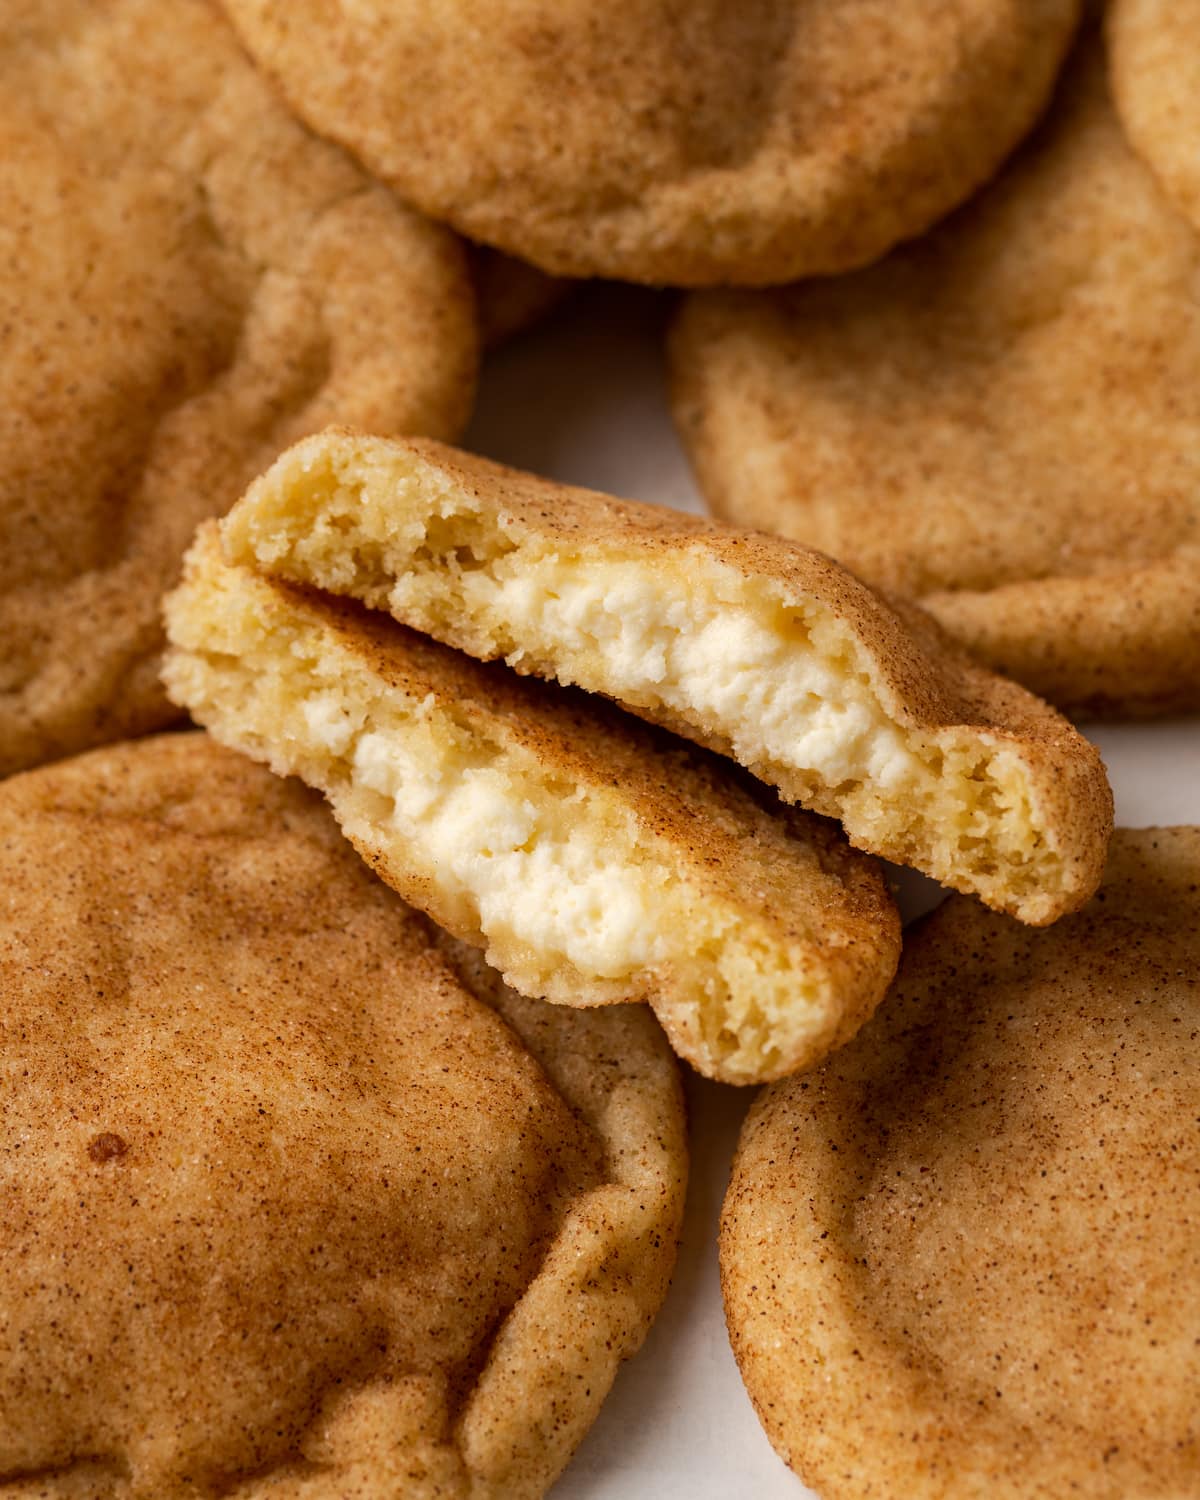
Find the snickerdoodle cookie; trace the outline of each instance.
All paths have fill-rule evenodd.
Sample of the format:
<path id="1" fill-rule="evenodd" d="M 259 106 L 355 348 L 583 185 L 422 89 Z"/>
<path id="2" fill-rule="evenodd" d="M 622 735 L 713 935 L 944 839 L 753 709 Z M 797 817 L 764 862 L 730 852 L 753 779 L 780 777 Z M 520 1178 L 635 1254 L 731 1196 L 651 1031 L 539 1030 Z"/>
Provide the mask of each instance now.
<path id="1" fill-rule="evenodd" d="M 212 522 L 188 555 L 183 583 L 166 602 L 170 642 L 164 670 L 170 694 L 221 740 L 324 791 L 347 836 L 389 884 L 459 937 L 486 949 L 488 959 L 520 992 L 570 1005 L 648 1000 L 678 1052 L 705 1074 L 733 1083 L 759 1083 L 814 1064 L 856 1032 L 887 989 L 899 956 L 899 920 L 878 864 L 849 846 L 834 824 L 788 807 L 735 767 L 578 692 L 516 675 L 500 663 L 485 665 L 358 605 L 263 577 L 223 559 Z"/>
<path id="2" fill-rule="evenodd" d="M 194 734 L 105 748 L 10 779 L 0 789 L 0 1043 L 4 1232 L 0 1239 L 0 1494 L 7 1500 L 393 1500 L 541 1496 L 594 1418 L 621 1359 L 637 1348 L 663 1296 L 674 1256 L 686 1163 L 679 1077 L 661 1031 L 643 1006 L 582 1013 L 520 999 L 431 928 L 364 867 L 315 795 Z"/>
<path id="3" fill-rule="evenodd" d="M 389 431 L 455 435 L 467 418 L 477 357 L 472 295 L 462 247 L 450 233 L 403 207 L 336 148 L 311 136 L 252 67 L 220 12 L 203 0 L 8 0 L 0 36 L 0 451 L 0 774 L 161 725 L 173 713 L 158 683 L 159 603 L 199 519 L 223 511 L 282 445 L 333 420 L 365 422 Z"/>
<path id="4" fill-rule="evenodd" d="M 1200 231 L 1200 78 L 1200 0 L 1111 0 L 1107 14 L 1111 75 L 1118 113 L 1134 147 L 1141 153 L 1176 203 Z"/>
<path id="5" fill-rule="evenodd" d="M 872 1023 L 818 1073 L 772 1087 L 754 1104 L 741 1140 L 722 1222 L 722 1272 L 730 1334 L 750 1394 L 775 1448 L 827 1500 L 905 1496 L 912 1500 L 1058 1500 L 1077 1493 L 1098 1500 L 1171 1500 L 1200 1493 L 1200 1446 L 1195 1399 L 1200 1373 L 1200 829 L 1117 831 L 1105 882 L 1092 905 L 1046 932 L 1034 932 L 954 896 L 909 938 L 897 983 Z"/>
<path id="6" fill-rule="evenodd" d="M 979 658 L 1071 712 L 1138 715 L 1200 709 L 1200 302 L 1200 231 L 1181 214 L 1125 139 L 1109 99 L 1099 41 L 1089 37 L 1068 72 L 1049 119 L 996 183 L 932 235 L 857 276 L 773 292 L 702 294 L 689 300 L 671 339 L 676 416 L 708 503 L 726 520 L 772 530 L 828 552 L 875 586 L 918 601 Z"/>
<path id="7" fill-rule="evenodd" d="M 428 214 L 556 274 L 679 284 L 762 284 L 865 264 L 931 224 L 985 181 L 1031 125 L 1049 92 L 1080 12 L 1078 0 L 712 0 L 445 0 L 357 0 L 353 5 L 325 0 L 223 0 L 251 52 L 277 79 L 292 104 L 314 128 L 347 146 L 374 172 Z"/>
<path id="8" fill-rule="evenodd" d="M 354 597 L 462 650 L 613 698 L 639 714 L 735 759 L 790 800 L 841 820 L 853 842 L 1040 925 L 1084 903 L 1100 878 L 1111 819 L 1111 795 L 1097 751 L 1057 714 L 1022 689 L 967 660 L 919 610 L 896 609 L 826 557 L 782 539 L 721 526 L 695 516 L 560 485 L 428 442 L 394 442 L 334 431 L 298 443 L 255 483 L 222 524 L 229 561 Z"/>

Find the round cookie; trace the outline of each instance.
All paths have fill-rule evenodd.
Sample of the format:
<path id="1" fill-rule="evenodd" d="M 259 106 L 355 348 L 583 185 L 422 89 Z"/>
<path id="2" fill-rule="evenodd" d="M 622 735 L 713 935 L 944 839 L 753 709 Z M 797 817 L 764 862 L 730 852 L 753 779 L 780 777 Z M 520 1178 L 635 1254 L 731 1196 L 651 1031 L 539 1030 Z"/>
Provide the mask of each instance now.
<path id="1" fill-rule="evenodd" d="M 465 233 L 560 275 L 609 277 L 680 285 L 763 284 L 866 264 L 946 213 L 992 174 L 1043 106 L 1079 13 L 1078 0 L 771 0 L 733 6 L 724 0 L 470 0 L 361 0 L 353 5 L 323 0 L 222 0 L 254 56 L 276 76 L 295 108 L 319 131 L 345 144 L 409 201 Z"/>
<path id="2" fill-rule="evenodd" d="M 166 723 L 173 714 L 157 681 L 158 602 L 199 519 L 223 511 L 282 446 L 336 418 L 398 431 L 455 435 L 468 416 L 477 359 L 472 293 L 462 248 L 451 234 L 402 206 L 337 149 L 309 135 L 247 61 L 232 31 L 207 0 L 172 0 L 168 25 L 154 0 L 13 0 L 0 39 L 0 384 L 0 447 L 0 774 Z"/>
<path id="3" fill-rule="evenodd" d="M 682 1206 L 685 1150 L 679 1079 L 661 1032 L 641 1006 L 580 1014 L 522 1000 L 444 940 L 368 872 L 314 796 L 195 734 L 118 745 L 8 780 L 0 790 L 0 1058 L 11 1085 L 0 1096 L 6 1234 L 0 1242 L 0 1494 L 7 1500 L 311 1499 L 538 1496 L 547 1488 L 592 1420 L 621 1358 L 637 1348 L 667 1286 Z"/>
<path id="4" fill-rule="evenodd" d="M 691 299 L 672 335 L 675 414 L 709 503 L 717 514 L 822 548 L 878 588 L 916 599 L 979 658 L 1059 705 L 1076 711 L 1134 715 L 1200 709 L 1200 361 L 1200 235 L 1176 210 L 1124 139 L 1108 98 L 1099 45 L 1089 41 L 1069 70 L 1050 120 L 994 186 L 926 239 L 857 276 L 765 294 L 705 294 Z"/>
<path id="5" fill-rule="evenodd" d="M 1086 910 L 1038 934 L 953 896 L 908 939 L 897 984 L 872 1024 L 817 1074 L 771 1087 L 754 1104 L 740 1143 L 722 1223 L 722 1274 L 731 1339 L 752 1399 L 776 1449 L 826 1499 L 893 1496 L 1049 1500 L 1076 1493 L 1098 1500 L 1148 1500 L 1200 1493 L 1195 1397 L 1200 1380 L 1200 829 L 1118 831 L 1103 890 Z"/>
<path id="6" fill-rule="evenodd" d="M 1117 109 L 1130 140 L 1192 223 L 1200 230 L 1200 77 L 1200 0 L 1112 0 L 1107 15 L 1111 76 Z"/>

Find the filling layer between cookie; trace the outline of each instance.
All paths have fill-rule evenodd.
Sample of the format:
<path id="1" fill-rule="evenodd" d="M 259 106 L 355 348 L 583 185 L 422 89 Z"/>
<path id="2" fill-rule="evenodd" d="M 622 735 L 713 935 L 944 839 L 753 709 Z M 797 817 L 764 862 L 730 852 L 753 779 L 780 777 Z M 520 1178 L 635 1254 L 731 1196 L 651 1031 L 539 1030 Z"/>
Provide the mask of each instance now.
<path id="1" fill-rule="evenodd" d="M 257 485 L 224 524 L 225 545 L 237 560 L 353 597 L 477 656 L 601 693 L 731 755 L 790 799 L 843 822 L 851 841 L 1032 921 L 1051 920 L 1077 873 L 1063 858 L 1037 806 L 1036 789 L 1019 748 L 973 725 L 924 730 L 900 724 L 885 709 L 873 682 L 872 663 L 850 627 L 816 599 L 798 607 L 773 580 L 754 580 L 696 548 L 651 551 L 621 542 L 588 540 L 586 550 L 543 537 L 393 444 L 385 466 L 339 464 L 332 452 L 282 474 L 287 457 Z"/>
<path id="2" fill-rule="evenodd" d="M 680 849 L 645 825 L 610 784 L 563 776 L 514 738 L 424 685 L 379 670 L 319 599 L 221 563 L 212 534 L 193 553 L 191 576 L 168 606 L 172 647 L 165 673 L 169 691 L 221 740 L 324 791 L 348 837 L 388 881 L 455 934 L 486 948 L 489 961 L 523 992 L 574 1005 L 649 999 L 679 1052 L 705 1073 L 734 1082 L 756 1081 L 795 1070 L 842 1037 L 847 1007 L 836 969 L 824 960 L 830 939 L 817 928 L 808 945 L 787 941 L 780 913 L 735 908 L 706 889 Z M 848 1005 L 857 1020 L 872 1008 L 877 996 Z M 397 642 L 407 634 L 382 620 Z M 884 963 L 877 988 L 881 994 L 888 977 Z"/>

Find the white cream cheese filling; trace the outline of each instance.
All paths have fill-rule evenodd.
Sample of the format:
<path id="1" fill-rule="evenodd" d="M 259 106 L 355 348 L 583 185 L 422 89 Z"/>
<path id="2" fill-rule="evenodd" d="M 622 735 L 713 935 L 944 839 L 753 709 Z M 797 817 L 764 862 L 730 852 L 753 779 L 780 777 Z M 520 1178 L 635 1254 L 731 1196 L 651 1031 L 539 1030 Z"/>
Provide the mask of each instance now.
<path id="1" fill-rule="evenodd" d="M 829 653 L 806 646 L 804 625 L 756 615 L 742 600 L 722 600 L 715 566 L 691 579 L 688 597 L 671 598 L 664 582 L 646 561 L 595 560 L 587 563 L 553 554 L 533 560 L 523 553 L 498 560 L 491 569 L 462 573 L 460 583 L 468 612 L 487 611 L 502 619 L 514 638 L 548 636 L 571 652 L 597 651 L 607 682 L 582 685 L 617 692 L 627 702 L 701 715 L 724 726 L 738 759 L 751 764 L 766 760 L 817 771 L 831 784 L 868 779 L 888 792 L 929 775 L 923 760 L 905 745 L 903 735 L 858 680 L 835 644 L 837 666 L 824 659 Z M 407 579 L 401 578 L 392 592 L 396 607 L 403 606 Z M 520 651 L 510 653 L 510 663 L 520 662 Z"/>
<path id="2" fill-rule="evenodd" d="M 446 746 L 427 734 L 411 746 L 395 728 L 386 733 L 369 729 L 358 736 L 352 752 L 351 772 L 354 783 L 388 800 L 390 822 L 397 833 L 418 845 L 441 879 L 468 891 L 478 909 L 480 929 L 488 938 L 503 930 L 539 953 L 558 954 L 583 971 L 604 979 L 620 979 L 661 963 L 669 955 L 668 924 L 663 924 L 663 875 L 632 862 L 636 829 L 627 830 L 629 848 L 620 839 L 599 850 L 578 793 L 555 805 L 536 806 L 513 776 L 493 765 L 463 766 Z"/>

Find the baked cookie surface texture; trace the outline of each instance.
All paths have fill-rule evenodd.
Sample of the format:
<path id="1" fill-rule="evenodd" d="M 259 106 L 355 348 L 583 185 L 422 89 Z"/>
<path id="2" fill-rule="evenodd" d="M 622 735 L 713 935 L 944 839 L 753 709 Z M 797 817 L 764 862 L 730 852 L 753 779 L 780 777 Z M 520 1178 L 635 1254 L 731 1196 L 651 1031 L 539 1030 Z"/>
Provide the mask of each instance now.
<path id="1" fill-rule="evenodd" d="M 1037 934 L 954 896 L 907 938 L 898 982 L 860 1038 L 815 1074 L 770 1088 L 755 1102 L 742 1134 L 722 1221 L 722 1277 L 731 1339 L 751 1397 L 775 1448 L 821 1496 L 1057 1500 L 1074 1493 L 1100 1500 L 1177 1500 L 1200 1491 L 1200 1445 L 1195 1396 L 1200 1384 L 1200 829 L 1117 830 L 1102 890 L 1085 911 Z"/>
<path id="2" fill-rule="evenodd" d="M 893 607 L 828 558 L 780 538 L 735 530 L 689 515 L 553 483 L 429 442 L 399 442 L 331 431 L 296 445 L 254 484 L 222 524 L 223 546 L 231 562 L 347 595 L 473 655 L 601 694 L 738 762 L 793 801 L 841 821 L 853 843 L 1041 924 L 1083 903 L 1100 880 L 1112 800 L 1098 754 L 1066 721 L 1030 694 L 967 660 L 920 611 Z"/>
<path id="3" fill-rule="evenodd" d="M 990 177 L 1042 108 L 1079 15 L 1077 0 L 696 0 L 445 0 L 338 0 L 223 0 L 249 49 L 312 127 L 347 146 L 374 172 L 429 215 L 554 273 L 683 285 L 768 283 L 865 264 L 943 215 Z"/>
<path id="4" fill-rule="evenodd" d="M 1200 0 L 1112 0 L 1107 13 L 1111 73 L 1117 108 L 1130 140 L 1189 219 L 1200 231 L 1200 157 L 1195 146 L 1200 133 Z"/>
<path id="5" fill-rule="evenodd" d="M 247 60 L 229 26 L 206 0 L 6 0 L 0 53 L 0 449 L 0 774 L 162 725 L 172 713 L 157 680 L 160 595 L 173 581 L 197 521 L 225 509 L 282 445 L 333 420 L 368 422 L 388 431 L 455 435 L 468 416 L 477 358 L 472 296 L 462 248 L 448 232 L 403 207 L 336 148 L 310 135 Z"/>
<path id="6" fill-rule="evenodd" d="M 581 1014 L 521 1000 L 406 907 L 361 864 L 316 797 L 195 734 L 106 748 L 8 780 L 0 790 L 0 1056 L 8 1083 L 0 1096 L 4 1229 L 0 1242 L 0 1494 L 7 1500 L 372 1500 L 540 1496 L 593 1419 L 620 1359 L 637 1347 L 664 1293 L 674 1256 L 686 1162 L 677 1065 L 644 1007 Z"/>
<path id="7" fill-rule="evenodd" d="M 520 992 L 571 1006 L 649 1000 L 677 1051 L 704 1073 L 732 1083 L 757 1083 L 812 1065 L 856 1031 L 886 991 L 899 957 L 899 919 L 878 863 L 849 847 L 836 824 L 788 807 L 734 766 L 576 691 L 518 676 L 500 662 L 485 665 L 353 603 L 273 580 L 225 562 L 211 522 L 188 555 L 183 583 L 167 600 L 170 647 L 164 669 L 170 695 L 224 742 L 324 791 L 346 835 L 389 884 L 459 938 L 485 949 L 489 961 Z"/>
<path id="8" fill-rule="evenodd" d="M 1048 119 L 994 185 L 929 236 L 855 277 L 761 294 L 703 294 L 689 300 L 672 334 L 675 415 L 709 505 L 724 519 L 777 532 L 826 551 L 884 591 L 916 599 L 979 658 L 1072 713 L 1125 716 L 1200 710 L 1200 303 L 1200 237 L 1126 141 L 1109 99 L 1099 39 L 1089 36 L 1068 68 Z"/>

